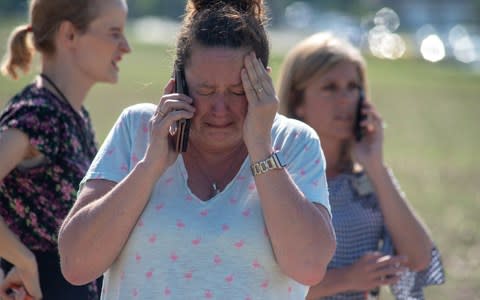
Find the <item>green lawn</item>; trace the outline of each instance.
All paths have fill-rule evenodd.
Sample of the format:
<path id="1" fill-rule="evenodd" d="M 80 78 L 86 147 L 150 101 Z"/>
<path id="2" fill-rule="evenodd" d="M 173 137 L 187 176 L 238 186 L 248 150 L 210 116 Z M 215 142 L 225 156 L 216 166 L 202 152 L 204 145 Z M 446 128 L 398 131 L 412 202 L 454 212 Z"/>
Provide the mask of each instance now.
<path id="1" fill-rule="evenodd" d="M 416 60 L 388 61 L 369 59 L 369 78 L 371 95 L 388 126 L 386 130 L 386 159 L 395 172 L 412 204 L 428 226 L 442 254 L 447 273 L 447 284 L 427 289 L 427 299 L 480 299 L 480 217 L 480 159 L 476 155 L 480 145 L 480 75 L 475 75 L 464 67 L 450 63 L 432 64 Z M 121 79 L 117 86 L 97 85 L 89 95 L 86 105 L 91 113 L 99 142 L 104 139 L 108 131 L 123 108 L 134 103 L 143 102 L 158 102 L 171 71 L 172 50 L 163 47 L 134 44 L 134 53 L 125 57 L 121 64 Z M 34 77 L 30 75 L 17 82 L 0 77 L 0 106 L 4 104 L 12 95 Z M 281 57 L 275 55 L 272 60 L 273 77 L 276 78 Z M 0 41 L 5 39 L 5 26 L 0 28 Z"/>

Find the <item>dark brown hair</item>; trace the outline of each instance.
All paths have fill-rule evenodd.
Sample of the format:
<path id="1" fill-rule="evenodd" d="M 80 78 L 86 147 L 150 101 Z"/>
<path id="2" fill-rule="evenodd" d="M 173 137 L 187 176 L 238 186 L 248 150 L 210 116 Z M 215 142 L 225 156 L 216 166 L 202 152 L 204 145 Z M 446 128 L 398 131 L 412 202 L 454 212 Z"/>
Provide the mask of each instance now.
<path id="1" fill-rule="evenodd" d="M 186 6 L 186 13 L 183 19 L 181 31 L 177 40 L 176 51 L 176 59 L 175 63 L 182 68 L 187 64 L 194 44 L 208 47 L 245 48 L 253 50 L 266 67 L 268 65 L 269 53 L 269 44 L 265 28 L 268 19 L 266 15 L 266 9 L 262 0 L 189 0 Z"/>
<path id="2" fill-rule="evenodd" d="M 18 69 L 28 73 L 35 49 L 44 55 L 53 55 L 55 52 L 55 44 L 54 40 L 56 32 L 63 21 L 69 21 L 82 33 L 86 31 L 90 23 L 96 16 L 97 0 L 77 0 L 73 1 L 65 0 L 31 0 L 29 8 L 29 14 L 30 24 L 16 27 L 10 35 L 5 56 L 2 62 L 1 69 L 2 74 L 18 79 Z"/>

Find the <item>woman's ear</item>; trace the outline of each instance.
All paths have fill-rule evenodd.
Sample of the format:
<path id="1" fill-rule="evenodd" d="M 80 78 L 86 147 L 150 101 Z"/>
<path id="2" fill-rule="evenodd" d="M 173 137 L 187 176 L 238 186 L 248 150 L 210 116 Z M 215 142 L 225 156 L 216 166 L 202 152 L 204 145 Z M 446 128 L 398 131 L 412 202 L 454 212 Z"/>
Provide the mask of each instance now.
<path id="1" fill-rule="evenodd" d="M 63 45 L 67 47 L 72 47 L 76 38 L 77 32 L 73 24 L 69 21 L 63 21 L 60 25 L 58 31 L 58 41 Z"/>

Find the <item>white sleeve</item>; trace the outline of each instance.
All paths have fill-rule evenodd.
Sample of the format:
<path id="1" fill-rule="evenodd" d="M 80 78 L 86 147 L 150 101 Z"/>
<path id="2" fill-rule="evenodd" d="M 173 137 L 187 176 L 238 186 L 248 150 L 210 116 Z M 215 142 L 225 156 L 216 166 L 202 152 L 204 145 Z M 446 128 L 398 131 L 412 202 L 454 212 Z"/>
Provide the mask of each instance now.
<path id="1" fill-rule="evenodd" d="M 120 181 L 129 173 L 131 166 L 131 155 L 132 143 L 128 114 L 129 116 L 128 110 L 124 110 L 110 131 L 99 150 L 88 170 L 80 185 L 80 189 L 87 180 L 92 179 L 105 179 L 116 182 Z"/>
<path id="2" fill-rule="evenodd" d="M 319 138 L 314 129 L 299 121 L 287 118 L 277 114 L 272 131 L 272 139 L 274 148 L 279 151 L 290 175 L 298 187 L 303 193 L 306 198 L 312 202 L 318 203 L 324 206 L 331 214 L 331 210 L 329 200 L 329 195 L 326 177 L 326 163 Z"/>
<path id="3" fill-rule="evenodd" d="M 320 139 L 308 138 L 303 139 L 299 138 L 298 139 L 293 148 L 287 151 L 288 155 L 286 159 L 287 167 L 289 173 L 299 188 L 304 194 L 306 198 L 313 202 L 323 204 L 331 214 L 328 189 L 325 170 L 326 170 L 326 165 L 324 155 L 320 145 Z"/>

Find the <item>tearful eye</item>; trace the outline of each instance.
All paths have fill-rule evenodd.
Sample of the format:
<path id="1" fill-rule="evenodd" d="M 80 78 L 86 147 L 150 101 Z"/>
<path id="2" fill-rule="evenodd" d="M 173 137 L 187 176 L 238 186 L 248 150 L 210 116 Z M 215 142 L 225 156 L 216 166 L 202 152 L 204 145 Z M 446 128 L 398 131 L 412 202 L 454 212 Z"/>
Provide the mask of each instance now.
<path id="1" fill-rule="evenodd" d="M 215 92 L 212 90 L 201 90 L 197 91 L 197 94 L 201 96 L 209 96 L 213 94 Z"/>
<path id="2" fill-rule="evenodd" d="M 232 94 L 238 96 L 244 96 L 245 94 L 246 93 L 242 90 L 243 91 L 232 91 Z"/>

